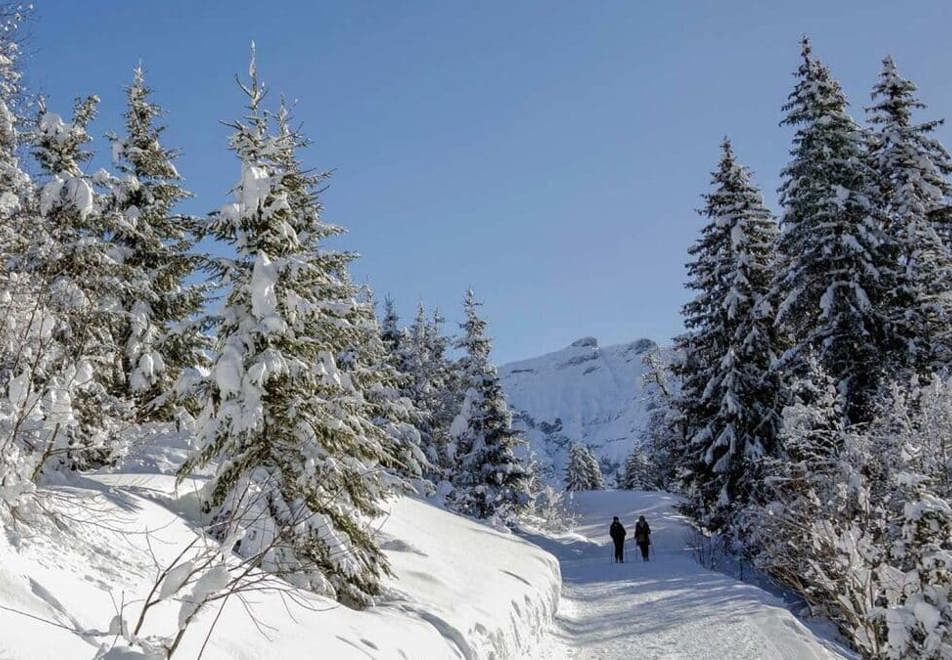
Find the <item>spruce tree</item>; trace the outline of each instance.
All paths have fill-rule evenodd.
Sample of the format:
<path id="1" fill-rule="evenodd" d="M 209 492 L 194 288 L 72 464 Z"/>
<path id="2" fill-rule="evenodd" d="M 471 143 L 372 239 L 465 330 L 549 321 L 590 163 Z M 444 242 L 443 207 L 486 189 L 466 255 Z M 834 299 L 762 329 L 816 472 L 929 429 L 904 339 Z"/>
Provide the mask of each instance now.
<path id="1" fill-rule="evenodd" d="M 389 348 L 392 362 L 398 374 L 398 387 L 402 396 L 411 401 L 415 410 L 414 423 L 420 434 L 420 446 L 426 458 L 426 477 L 436 485 L 445 478 L 450 467 L 448 456 L 449 428 L 461 406 L 455 367 L 446 355 L 450 340 L 442 334 L 442 318 L 437 311 L 430 319 L 423 304 L 419 303 L 412 325 L 401 330 L 397 326 L 398 320 L 391 304 L 385 305 L 380 336 Z"/>
<path id="2" fill-rule="evenodd" d="M 952 653 L 952 563 L 948 559 L 952 554 L 952 508 L 948 446 L 952 427 L 952 393 L 949 379 L 936 378 L 921 388 L 917 383 L 888 398 L 876 431 L 894 446 L 895 459 L 892 472 L 884 475 L 883 494 L 894 501 L 889 522 L 898 527 L 893 543 L 888 544 L 893 571 L 882 575 L 887 601 L 884 617 L 888 631 L 889 658 L 945 657 Z"/>
<path id="3" fill-rule="evenodd" d="M 601 467 L 598 460 L 588 447 L 585 448 L 586 471 L 590 486 L 589 490 L 603 490 L 605 486 Z"/>
<path id="4" fill-rule="evenodd" d="M 22 92 L 21 73 L 19 62 L 21 51 L 19 31 L 26 17 L 22 8 L 18 7 L 0 18 L 0 221 L 0 248 L 1 268 L 11 267 L 10 259 L 23 252 L 30 239 L 31 223 L 25 219 L 36 210 L 32 206 L 33 189 L 32 182 L 20 164 L 19 151 L 22 141 L 20 130 L 21 119 L 19 115 Z"/>
<path id="5" fill-rule="evenodd" d="M 490 360 L 491 342 L 486 333 L 486 322 L 478 316 L 478 303 L 471 289 L 466 295 L 464 303 L 465 321 L 460 325 L 464 333 L 456 346 L 465 352 L 460 361 L 466 393 L 461 410 L 452 423 L 451 434 L 455 442 L 452 502 L 458 511 L 480 518 L 498 517 L 506 521 L 529 504 L 529 476 L 527 461 L 516 453 L 521 441 L 511 427 L 511 417 L 497 372 Z"/>
<path id="6" fill-rule="evenodd" d="M 51 275 L 42 267 L 44 258 L 58 249 L 51 241 L 46 220 L 39 215 L 37 188 L 21 165 L 20 152 L 29 140 L 22 130 L 30 121 L 22 115 L 24 94 L 20 65 L 22 29 L 31 7 L 7 5 L 0 8 L 0 320 L 0 434 L 5 439 L 0 442 L 0 518 L 12 523 L 21 516 L 5 517 L 34 491 L 34 482 L 49 468 L 61 467 L 67 439 L 76 437 L 71 429 L 78 423 L 73 408 L 73 398 L 83 401 L 78 389 L 88 384 L 88 363 L 70 333 L 70 319 L 60 317 L 51 302 Z"/>
<path id="7" fill-rule="evenodd" d="M 885 618 L 888 629 L 889 658 L 943 658 L 952 656 L 952 560 L 952 503 L 936 494 L 929 477 L 916 470 L 917 456 L 906 454 L 905 469 L 895 477 L 903 501 L 900 537 L 892 549 L 898 570 L 891 576 L 902 588 L 898 590 L 901 602 L 886 610 Z"/>
<path id="8" fill-rule="evenodd" d="M 445 424 L 441 427 L 437 426 L 436 417 L 439 411 L 441 391 L 443 387 L 441 375 L 442 363 L 445 359 L 442 349 L 432 346 L 431 331 L 424 305 L 419 302 L 416 315 L 411 326 L 400 333 L 396 358 L 403 378 L 402 385 L 402 394 L 411 401 L 418 412 L 417 424 L 421 437 L 421 446 L 428 462 L 427 478 L 435 484 L 442 480 L 445 463 L 446 435 L 447 429 Z M 383 336 L 388 337 L 385 330 Z"/>
<path id="9" fill-rule="evenodd" d="M 105 182 L 101 177 L 85 175 L 81 165 L 92 155 L 83 148 L 91 139 L 86 129 L 96 110 L 99 98 L 92 96 L 76 101 L 72 121 L 67 122 L 42 104 L 33 137 L 33 150 L 46 181 L 39 194 L 40 224 L 33 233 L 26 257 L 29 267 L 43 282 L 49 297 L 49 307 L 60 325 L 53 333 L 63 340 L 63 373 L 72 370 L 76 393 L 72 401 L 77 418 L 64 429 L 69 467 L 80 469 L 95 468 L 114 461 L 121 451 L 124 426 L 131 419 L 132 409 L 127 399 L 119 394 L 124 376 L 122 366 L 122 349 L 115 330 L 121 321 L 121 301 L 127 288 L 120 259 L 109 239 L 116 231 L 116 219 L 104 210 L 103 198 L 98 189 Z"/>
<path id="10" fill-rule="evenodd" d="M 338 364 L 349 376 L 368 404 L 368 413 L 384 434 L 384 451 L 382 464 L 390 478 L 390 485 L 401 489 L 413 490 L 413 483 L 428 491 L 429 488 L 419 481 L 431 467 L 423 449 L 424 443 L 421 430 L 425 427 L 425 415 L 408 394 L 409 375 L 405 371 L 402 357 L 388 350 L 383 330 L 379 325 L 371 294 L 358 302 L 354 310 L 354 324 L 357 342 L 338 354 Z M 282 120 L 279 125 L 286 126 Z"/>
<path id="11" fill-rule="evenodd" d="M 789 164 L 784 168 L 780 196 L 784 210 L 778 247 L 780 257 L 773 287 L 778 306 L 776 319 L 792 340 L 792 346 L 783 357 L 782 368 L 795 372 L 807 353 L 814 351 L 827 371 L 835 379 L 849 419 L 860 422 L 869 416 L 869 400 L 876 388 L 884 344 L 883 293 L 888 284 L 884 246 L 885 238 L 868 197 L 874 179 L 867 160 L 865 134 L 847 114 L 847 101 L 839 84 L 832 78 L 828 69 L 812 54 L 808 39 L 802 42 L 802 62 L 797 72 L 797 83 L 784 107 L 787 114 L 782 123 L 796 128 Z"/>
<path id="12" fill-rule="evenodd" d="M 241 178 L 234 191 L 235 200 L 212 217 L 209 233 L 234 248 L 235 258 L 218 260 L 220 280 L 229 288 L 218 320 L 217 349 L 198 426 L 201 449 L 182 467 L 181 476 L 216 460 L 216 472 L 205 491 L 211 532 L 218 539 L 240 539 L 234 548 L 240 555 L 297 585 L 329 593 L 348 604 L 364 605 L 379 591 L 379 577 L 388 571 L 386 559 L 374 542 L 368 521 L 380 513 L 379 503 L 385 492 L 386 437 L 352 375 L 338 367 L 338 355 L 363 345 L 368 311 L 355 301 L 356 292 L 346 273 L 353 255 L 327 249 L 322 243 L 341 230 L 322 221 L 318 194 L 324 175 L 301 169 L 294 155 L 307 142 L 261 106 L 264 94 L 252 59 L 249 85 L 240 84 L 249 101 L 246 119 L 234 122 L 230 146 L 241 164 Z M 285 127 L 272 130 L 274 121 Z"/>
<path id="13" fill-rule="evenodd" d="M 633 449 L 626 459 L 618 484 L 619 488 L 627 490 L 646 490 L 653 489 L 650 460 L 648 452 L 644 447 L 638 446 Z"/>
<path id="14" fill-rule="evenodd" d="M 885 301 L 893 358 L 890 366 L 923 374 L 938 371 L 952 364 L 952 256 L 948 242 L 944 243 L 939 233 L 947 229 L 944 223 L 949 214 L 949 201 L 952 191 L 948 176 L 952 171 L 952 157 L 933 135 L 942 120 L 914 123 L 912 113 L 926 106 L 915 97 L 916 85 L 900 76 L 891 58 L 887 57 L 872 95 L 874 105 L 867 109 L 870 122 L 876 129 L 870 140 L 870 157 L 877 174 L 874 199 L 885 225 L 887 257 L 894 264 L 895 276 Z"/>
<path id="15" fill-rule="evenodd" d="M 113 183 L 109 210 L 116 215 L 117 227 L 113 241 L 122 257 L 122 268 L 125 285 L 121 302 L 124 317 L 115 331 L 122 348 L 125 377 L 122 393 L 136 401 L 140 419 L 169 419 L 175 399 L 175 385 L 183 371 L 202 364 L 207 344 L 194 320 L 205 304 L 202 289 L 185 281 L 199 265 L 197 257 L 190 252 L 194 244 L 187 220 L 173 211 L 177 203 L 191 195 L 180 186 L 180 177 L 173 163 L 175 153 L 161 145 L 160 138 L 164 128 L 155 122 L 162 113 L 161 108 L 150 101 L 151 90 L 146 86 L 143 69 L 135 67 L 132 84 L 126 89 L 125 136 L 111 135 L 113 155 L 121 176 Z"/>
<path id="16" fill-rule="evenodd" d="M 568 491 L 585 491 L 594 489 L 593 478 L 591 467 L 593 458 L 587 447 L 580 443 L 574 443 L 570 446 L 564 479 Z"/>
<path id="17" fill-rule="evenodd" d="M 396 311 L 394 301 L 388 294 L 384 301 L 384 312 L 381 324 L 381 336 L 387 349 L 392 353 L 396 354 L 400 346 L 401 333 L 398 326 L 399 322 L 399 317 Z"/>
<path id="18" fill-rule="evenodd" d="M 787 451 L 782 458 L 765 461 L 764 505 L 749 523 L 753 542 L 747 548 L 755 550 L 758 564 L 776 580 L 800 594 L 815 613 L 831 619 L 849 637 L 865 657 L 882 657 L 877 599 L 881 596 L 879 577 L 886 575 L 886 549 L 889 545 L 883 534 L 890 517 L 882 499 L 876 495 L 875 452 L 867 436 L 845 426 L 836 380 L 825 374 L 819 362 L 807 355 L 804 377 L 793 381 L 792 405 L 784 409 L 783 443 Z"/>
<path id="19" fill-rule="evenodd" d="M 464 376 L 459 364 L 450 358 L 448 353 L 454 341 L 444 333 L 445 318 L 437 308 L 425 324 L 423 333 L 426 349 L 426 377 L 429 383 L 430 394 L 428 407 L 432 432 L 432 443 L 444 476 L 452 471 L 453 461 L 450 455 L 452 442 L 451 429 L 454 420 L 461 409 L 464 396 Z"/>
<path id="20" fill-rule="evenodd" d="M 755 465 L 761 457 L 775 453 L 779 383 L 771 368 L 776 340 L 766 296 L 770 283 L 776 225 L 746 169 L 737 163 L 729 141 L 723 141 L 720 163 L 712 178 L 713 191 L 705 196 L 705 208 L 700 212 L 707 220 L 699 240 L 689 251 L 695 259 L 688 267 L 696 297 L 684 307 L 685 323 L 690 332 L 677 340 L 683 356 L 679 369 L 684 384 L 677 405 L 682 418 L 689 421 L 685 442 L 679 449 L 679 458 L 689 495 L 704 524 L 716 529 L 724 525 L 733 510 L 747 502 Z"/>
<path id="21" fill-rule="evenodd" d="M 22 86 L 21 82 L 19 30 L 24 19 L 18 7 L 11 14 L 8 7 L 0 13 L 0 280 L 3 290 L 9 291 L 13 284 L 10 278 L 28 277 L 24 255 L 32 244 L 44 241 L 45 235 L 41 222 L 37 222 L 36 191 L 32 181 L 21 165 L 20 151 L 24 141 L 21 131 L 23 122 L 18 114 Z"/>
<path id="22" fill-rule="evenodd" d="M 678 383 L 673 372 L 672 357 L 656 348 L 644 353 L 641 360 L 645 370 L 641 379 L 643 388 L 647 393 L 645 408 L 647 413 L 647 420 L 640 436 L 642 452 L 647 463 L 647 488 L 672 491 L 677 490 L 677 447 L 684 436 L 678 404 Z"/>
<path id="23" fill-rule="evenodd" d="M 45 223 L 38 218 L 36 186 L 21 165 L 20 153 L 25 141 L 22 130 L 25 120 L 20 115 L 23 90 L 19 60 L 21 53 L 21 28 L 29 13 L 29 7 L 3 7 L 0 11 L 0 281 L 5 292 L 17 287 L 33 289 L 34 293 L 43 288 L 31 272 L 27 257 L 28 253 L 36 254 L 42 251 L 36 246 L 48 244 L 49 238 L 45 231 Z"/>

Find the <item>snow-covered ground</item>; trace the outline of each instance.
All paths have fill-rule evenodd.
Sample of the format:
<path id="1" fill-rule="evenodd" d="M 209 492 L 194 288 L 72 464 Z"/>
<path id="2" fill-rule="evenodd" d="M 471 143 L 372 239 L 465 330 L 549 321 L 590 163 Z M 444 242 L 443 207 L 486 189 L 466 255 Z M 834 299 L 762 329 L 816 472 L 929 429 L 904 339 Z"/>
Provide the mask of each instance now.
<path id="1" fill-rule="evenodd" d="M 363 611 L 354 611 L 323 598 L 311 597 L 301 606 L 269 591 L 248 594 L 244 603 L 235 598 L 226 603 L 202 658 L 277 658 L 512 658 L 534 653 L 556 610 L 560 588 L 558 564 L 549 554 L 515 536 L 499 532 L 413 498 L 400 498 L 391 503 L 389 516 L 378 522 L 380 539 L 395 572 L 379 605 Z M 156 578 L 156 566 L 169 562 L 197 533 L 189 521 L 189 496 L 172 497 L 173 477 L 155 474 L 109 474 L 45 491 L 65 516 L 65 530 L 32 536 L 28 527 L 0 536 L 0 656 L 3 660 L 90 659 L 114 638 L 103 634 L 120 605 L 134 613 Z M 196 659 L 217 612 L 215 606 L 188 630 L 174 657 Z M 174 630 L 177 610 L 171 604 L 147 620 L 145 632 Z"/>
<path id="2" fill-rule="evenodd" d="M 572 533 L 525 532 L 522 539 L 449 513 L 426 502 L 407 497 L 391 501 L 389 515 L 377 522 L 379 538 L 395 570 L 378 605 L 363 611 L 350 610 L 324 598 L 309 596 L 301 605 L 272 592 L 253 593 L 225 604 L 202 657 L 247 659 L 269 657 L 480 659 L 533 658 L 728 658 L 785 659 L 834 658 L 849 654 L 811 632 L 775 597 L 758 588 L 700 567 L 691 554 L 689 527 L 675 511 L 676 497 L 663 493 L 606 491 L 576 494 L 571 504 L 577 523 Z M 165 565 L 195 536 L 193 483 L 175 493 L 173 479 L 155 466 L 178 464 L 179 457 L 172 447 L 158 459 L 130 460 L 127 465 L 144 473 L 104 474 L 44 491 L 62 515 L 63 528 L 32 535 L 29 527 L 9 528 L 0 542 L 0 659 L 91 658 L 114 638 L 104 632 L 120 607 L 133 619 L 160 566 Z M 651 562 L 641 563 L 630 546 L 628 563 L 612 564 L 607 529 L 612 516 L 618 514 L 631 532 L 640 513 L 652 523 L 655 553 Z M 214 607 L 188 630 L 175 657 L 196 659 L 218 613 Z M 174 629 L 177 609 L 170 603 L 148 617 L 144 632 L 167 632 Z"/>
<path id="3" fill-rule="evenodd" d="M 851 657 L 833 642 L 817 637 L 771 594 L 722 574 L 703 569 L 692 557 L 688 524 L 673 510 L 678 498 L 670 494 L 621 491 L 576 493 L 571 507 L 579 518 L 574 533 L 553 537 L 533 534 L 530 539 L 559 557 L 564 581 L 562 601 L 547 648 L 548 657 L 591 658 L 782 660 Z M 643 563 L 630 538 L 638 515 L 645 515 L 652 527 L 654 552 L 650 562 Z M 629 534 L 625 564 L 612 564 L 608 527 L 613 515 L 619 515 Z"/>
<path id="4" fill-rule="evenodd" d="M 595 338 L 582 338 L 562 350 L 533 358 L 503 365 L 499 370 L 507 400 L 514 414 L 514 426 L 523 432 L 543 466 L 548 469 L 553 482 L 559 484 L 567 461 L 568 446 L 579 441 L 591 448 L 607 473 L 621 465 L 639 438 L 646 422 L 651 398 L 641 381 L 645 370 L 642 359 L 645 352 L 656 348 L 656 344 L 646 338 L 624 344 L 600 347 Z"/>

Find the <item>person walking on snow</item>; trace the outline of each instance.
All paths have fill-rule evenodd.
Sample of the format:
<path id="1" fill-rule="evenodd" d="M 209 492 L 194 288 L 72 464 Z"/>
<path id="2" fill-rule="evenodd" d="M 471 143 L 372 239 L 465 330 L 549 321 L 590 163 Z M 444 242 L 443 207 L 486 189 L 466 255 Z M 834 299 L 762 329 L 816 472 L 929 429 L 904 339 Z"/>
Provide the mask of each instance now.
<path id="1" fill-rule="evenodd" d="M 650 538 L 651 530 L 643 514 L 637 522 L 635 527 L 634 538 L 641 551 L 643 561 L 649 561 L 649 556 Z"/>
<path id="2" fill-rule="evenodd" d="M 610 527 L 610 536 L 614 544 L 614 561 L 620 563 L 624 563 L 624 542 L 626 535 L 626 530 L 620 522 L 618 516 L 614 516 L 613 521 Z"/>

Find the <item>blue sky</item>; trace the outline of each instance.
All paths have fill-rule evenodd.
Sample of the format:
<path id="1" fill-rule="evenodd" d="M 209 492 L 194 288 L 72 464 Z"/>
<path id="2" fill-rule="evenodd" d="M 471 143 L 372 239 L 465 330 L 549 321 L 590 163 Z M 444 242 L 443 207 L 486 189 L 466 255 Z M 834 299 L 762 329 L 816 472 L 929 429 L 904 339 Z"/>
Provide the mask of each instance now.
<path id="1" fill-rule="evenodd" d="M 781 106 L 793 82 L 801 35 L 806 34 L 848 92 L 855 116 L 861 116 L 883 55 L 893 54 L 902 73 L 918 83 L 930 117 L 952 115 L 951 2 L 641 2 L 370 2 L 165 0 L 160 2 L 38 0 L 26 64 L 30 86 L 48 96 L 50 109 L 68 114 L 73 97 L 95 92 L 104 100 L 93 130 L 100 155 L 95 166 L 106 164 L 105 132 L 121 127 L 122 89 L 141 59 L 157 101 L 167 109 L 166 144 L 183 149 L 178 167 L 196 197 L 186 209 L 197 213 L 221 207 L 238 175 L 238 164 L 226 149 L 227 129 L 219 122 L 240 115 L 242 101 L 233 76 L 246 70 L 250 39 L 258 44 L 259 71 L 276 103 L 281 96 L 297 101 L 295 114 L 314 143 L 305 156 L 308 166 L 336 171 L 324 199 L 327 219 L 349 228 L 339 245 L 362 253 L 354 277 L 394 296 L 404 317 L 410 317 L 418 300 L 440 307 L 455 322 L 464 290 L 471 285 L 483 300 L 500 363 L 557 349 L 590 334 L 607 344 L 646 336 L 663 342 L 680 330 L 679 308 L 687 298 L 683 263 L 700 221 L 695 213 L 726 134 L 775 208 L 777 175 L 786 160 L 791 131 L 778 127 Z"/>

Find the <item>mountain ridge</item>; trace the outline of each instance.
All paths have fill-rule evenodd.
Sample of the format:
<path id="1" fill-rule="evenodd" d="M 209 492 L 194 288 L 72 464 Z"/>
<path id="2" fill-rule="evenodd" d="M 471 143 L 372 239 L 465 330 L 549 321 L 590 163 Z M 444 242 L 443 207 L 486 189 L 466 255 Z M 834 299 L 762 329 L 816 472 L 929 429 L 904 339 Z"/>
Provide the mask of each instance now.
<path id="1" fill-rule="evenodd" d="M 526 438 L 548 481 L 561 485 L 569 446 L 576 441 L 588 446 L 599 460 L 603 473 L 610 477 L 640 440 L 654 397 L 654 387 L 642 383 L 646 368 L 642 361 L 644 354 L 659 347 L 653 340 L 643 339 L 601 347 L 595 337 L 582 337 L 563 349 L 502 365 L 499 369 L 504 391 L 513 414 L 513 424 Z"/>

